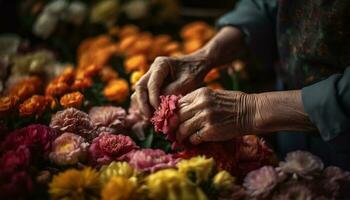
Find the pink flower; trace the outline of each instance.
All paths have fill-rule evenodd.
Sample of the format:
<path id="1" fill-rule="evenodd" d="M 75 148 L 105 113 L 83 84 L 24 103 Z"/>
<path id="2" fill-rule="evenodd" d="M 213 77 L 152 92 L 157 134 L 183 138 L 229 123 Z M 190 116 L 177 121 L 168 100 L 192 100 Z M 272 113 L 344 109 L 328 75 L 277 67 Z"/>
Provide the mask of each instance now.
<path id="1" fill-rule="evenodd" d="M 90 143 L 86 143 L 82 137 L 72 133 L 67 132 L 56 138 L 56 139 L 53 143 L 52 151 L 49 156 L 50 160 L 56 164 L 59 165 L 70 165 L 78 163 L 78 162 L 83 160 L 86 156 L 87 151 L 89 144 Z"/>
<path id="2" fill-rule="evenodd" d="M 133 141 L 129 136 L 119 135 L 114 135 L 109 133 L 103 132 L 105 133 L 102 133 L 92 141 L 92 143 L 89 148 L 89 153 L 90 161 L 94 165 L 99 165 L 108 164 L 113 161 L 116 160 L 121 160 L 123 156 L 131 151 L 139 148 Z"/>
<path id="3" fill-rule="evenodd" d="M 102 106 L 100 107 L 94 107 L 90 109 L 89 114 L 92 124 L 98 128 L 100 132 L 109 132 L 117 134 L 124 133 L 126 132 L 125 127 L 125 122 L 126 112 L 123 108 L 119 107 L 109 106 Z"/>
<path id="4" fill-rule="evenodd" d="M 39 124 L 35 125 L 30 125 L 24 128 L 20 129 L 18 129 L 8 135 L 2 143 L 1 146 L 1 151 L 12 150 L 17 148 L 20 146 L 24 145 L 28 147 L 32 153 L 36 153 L 45 155 L 46 156 L 50 152 L 51 148 L 51 144 L 57 135 L 55 131 L 49 127 L 44 125 L 40 125 Z"/>
<path id="5" fill-rule="evenodd" d="M 274 188 L 278 183 L 279 181 L 278 175 L 274 168 L 270 166 L 265 166 L 257 170 L 253 171 L 252 171 L 248 174 L 244 180 L 243 186 L 245 187 L 249 196 L 256 197 L 265 197 L 269 195 L 269 194 Z"/>
<path id="6" fill-rule="evenodd" d="M 127 115 L 125 120 L 125 124 L 128 129 L 132 129 L 138 138 L 138 139 L 143 140 L 145 139 L 145 135 L 144 130 L 148 127 L 149 123 L 147 120 L 143 119 L 143 118 L 139 109 L 137 106 L 137 104 L 132 101 L 129 109 L 128 110 L 128 115 Z"/>
<path id="7" fill-rule="evenodd" d="M 180 159 L 175 159 L 172 155 L 168 154 L 167 154 L 163 151 L 159 149 L 143 149 L 141 150 L 133 151 L 127 154 L 126 158 L 130 165 L 136 169 L 143 171 L 149 171 L 153 173 L 154 172 L 160 169 L 169 168 L 174 168 L 179 160 Z"/>
<path id="8" fill-rule="evenodd" d="M 22 145 L 15 150 L 10 150 L 3 154 L 1 158 L 0 159 L 0 176 L 2 180 L 4 176 L 8 176 L 10 175 L 15 171 L 24 170 L 28 167 L 30 166 L 31 159 L 31 155 L 29 150 L 26 146 Z"/>
<path id="9" fill-rule="evenodd" d="M 81 136 L 87 139 L 91 139 L 95 136 L 93 135 L 94 131 L 94 128 L 92 123 L 91 122 L 89 115 L 75 108 L 68 108 L 66 109 L 58 112 L 54 115 L 53 115 L 51 120 L 50 127 L 51 127 L 63 133 L 64 132 L 69 132 L 80 135 Z"/>
<path id="10" fill-rule="evenodd" d="M 300 200 L 304 200 L 321 199 L 317 197 L 317 199 L 310 189 L 306 185 L 302 184 L 289 184 L 288 187 L 284 187 L 279 194 L 274 195 L 272 198 L 274 200 L 289 200 L 293 199 Z M 327 199 L 325 198 L 321 198 L 323 199 Z"/>
<path id="11" fill-rule="evenodd" d="M 177 103 L 181 96 L 171 95 L 167 95 L 169 96 L 160 96 L 161 102 L 158 108 L 155 112 L 153 117 L 152 117 L 151 121 L 155 127 L 155 130 L 162 133 L 166 134 L 168 140 L 173 141 L 177 140 L 176 139 L 174 134 L 170 132 L 170 127 L 176 124 L 178 119 L 177 114 L 176 116 Z"/>
<path id="12" fill-rule="evenodd" d="M 307 178 L 311 178 L 315 173 L 320 172 L 323 168 L 324 167 L 323 163 L 320 158 L 314 155 L 309 152 L 303 151 L 293 151 L 295 152 L 288 153 L 285 159 L 285 162 L 280 162 L 279 165 L 279 170 L 280 170 L 285 173 L 300 176 Z"/>
<path id="13" fill-rule="evenodd" d="M 350 181 L 350 172 L 346 171 L 344 171 L 340 168 L 335 166 L 330 166 L 326 168 L 325 169 L 323 172 L 323 176 L 327 181 L 332 182 Z"/>
<path id="14" fill-rule="evenodd" d="M 28 195 L 30 194 L 33 188 L 33 185 L 32 180 L 28 173 L 25 171 L 20 171 L 12 174 L 7 178 L 5 179 L 1 179 L 0 182 L 0 191 L 1 191 L 0 195 L 0 199 L 29 199 Z"/>

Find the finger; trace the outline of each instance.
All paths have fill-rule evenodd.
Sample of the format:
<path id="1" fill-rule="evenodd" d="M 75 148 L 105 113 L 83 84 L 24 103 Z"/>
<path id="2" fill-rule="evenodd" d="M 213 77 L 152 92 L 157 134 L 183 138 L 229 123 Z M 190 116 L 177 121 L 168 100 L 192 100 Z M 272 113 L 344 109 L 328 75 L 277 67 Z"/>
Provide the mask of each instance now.
<path id="1" fill-rule="evenodd" d="M 179 123 L 181 123 L 194 117 L 196 113 L 197 111 L 198 113 L 198 109 L 196 109 L 196 104 L 194 103 L 183 103 L 179 105 L 178 114 L 179 119 Z"/>
<path id="2" fill-rule="evenodd" d="M 160 90 L 164 81 L 165 80 L 169 73 L 169 67 L 165 65 L 168 63 L 162 62 L 157 61 L 153 63 L 151 67 L 151 73 L 147 86 L 148 88 L 149 100 L 151 104 L 155 109 L 158 107 L 159 103 Z"/>
<path id="3" fill-rule="evenodd" d="M 216 141 L 212 132 L 207 128 L 203 128 L 199 130 L 198 131 L 191 135 L 189 139 L 192 144 L 197 145 L 203 142 Z"/>
<path id="4" fill-rule="evenodd" d="M 176 133 L 176 137 L 178 142 L 180 143 L 194 133 L 201 128 L 203 120 L 203 116 L 201 113 L 197 113 L 196 115 L 188 120 L 185 121 L 179 125 Z"/>
<path id="5" fill-rule="evenodd" d="M 148 81 L 149 78 L 149 74 L 147 72 L 136 85 L 135 90 L 134 97 L 135 95 L 134 99 L 136 99 L 136 103 L 138 104 L 138 107 L 143 115 L 147 118 L 150 118 L 152 115 L 151 109 L 150 105 L 148 101 L 148 92 L 146 87 L 145 86 Z"/>
<path id="6" fill-rule="evenodd" d="M 199 95 L 203 90 L 203 88 L 199 88 L 199 89 L 193 91 L 189 93 L 184 96 L 178 101 L 179 105 L 183 104 L 184 103 L 194 102 L 199 96 Z"/>
<path id="7" fill-rule="evenodd" d="M 162 92 L 164 95 L 169 95 L 173 94 L 176 95 L 185 94 L 186 92 L 186 86 L 182 83 L 185 82 L 181 79 L 177 80 L 171 83 L 167 86 L 165 88 Z M 187 91 L 189 91 L 188 89 Z"/>

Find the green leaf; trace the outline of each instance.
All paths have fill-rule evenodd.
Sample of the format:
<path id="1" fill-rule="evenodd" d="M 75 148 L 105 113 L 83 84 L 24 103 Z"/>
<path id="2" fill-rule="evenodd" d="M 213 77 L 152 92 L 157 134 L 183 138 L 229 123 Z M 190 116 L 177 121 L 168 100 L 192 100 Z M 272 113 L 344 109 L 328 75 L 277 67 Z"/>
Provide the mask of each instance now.
<path id="1" fill-rule="evenodd" d="M 154 132 L 152 128 L 151 130 L 146 137 L 147 138 L 143 141 L 141 143 L 142 148 L 151 148 L 152 146 L 152 144 L 154 140 Z"/>

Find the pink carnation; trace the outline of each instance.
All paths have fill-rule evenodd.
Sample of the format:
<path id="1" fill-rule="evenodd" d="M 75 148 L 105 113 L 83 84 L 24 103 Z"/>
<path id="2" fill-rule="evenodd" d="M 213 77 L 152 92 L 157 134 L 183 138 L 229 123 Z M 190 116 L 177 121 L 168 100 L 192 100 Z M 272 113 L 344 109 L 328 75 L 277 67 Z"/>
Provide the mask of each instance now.
<path id="1" fill-rule="evenodd" d="M 66 132 L 60 136 L 53 142 L 53 146 L 52 151 L 49 156 L 50 160 L 56 164 L 59 165 L 64 165 L 75 164 L 79 162 L 80 161 L 84 160 L 89 144 L 90 143 L 86 143 L 82 137 L 75 134 Z"/>
<path id="2" fill-rule="evenodd" d="M 32 153 L 37 153 L 46 155 L 50 152 L 51 148 L 51 144 L 57 135 L 55 131 L 49 127 L 44 125 L 31 125 L 21 129 L 18 129 L 8 135 L 2 143 L 1 146 L 1 151 L 12 150 L 17 148 L 22 145 L 26 146 L 30 149 Z"/>
<path id="3" fill-rule="evenodd" d="M 124 133 L 126 132 L 125 127 L 125 122 L 126 112 L 123 108 L 119 107 L 109 106 L 103 106 L 99 107 L 94 107 L 90 109 L 89 114 L 92 124 L 96 127 L 98 127 L 99 131 L 102 132 L 120 133 Z"/>
<path id="4" fill-rule="evenodd" d="M 151 121 L 155 127 L 155 130 L 162 133 L 166 134 L 168 140 L 173 141 L 177 140 L 176 139 L 175 135 L 170 133 L 170 127 L 176 124 L 178 119 L 177 114 L 176 116 L 177 103 L 181 96 L 171 95 L 167 95 L 169 96 L 160 96 L 161 102 L 158 108 L 155 112 L 153 117 L 152 117 Z"/>
<path id="5" fill-rule="evenodd" d="M 92 143 L 89 148 L 89 153 L 90 161 L 94 165 L 99 165 L 108 164 L 113 161 L 116 160 L 121 160 L 123 156 L 133 150 L 138 149 L 138 147 L 129 136 L 121 135 L 114 135 L 109 133 L 103 132 L 105 133 L 102 133 L 92 141 Z"/>
<path id="6" fill-rule="evenodd" d="M 169 168 L 174 168 L 179 160 L 180 159 L 175 159 L 172 155 L 168 154 L 167 154 L 163 151 L 159 149 L 143 149 L 141 150 L 133 151 L 127 154 L 126 157 L 130 165 L 135 168 L 142 171 L 147 171 L 154 172 L 160 169 Z"/>
<path id="7" fill-rule="evenodd" d="M 92 139 L 94 136 L 94 127 L 92 123 L 91 122 L 89 115 L 77 109 L 73 108 L 67 108 L 66 110 L 60 111 L 53 115 L 51 120 L 50 127 L 59 131 L 63 133 L 64 132 L 69 132 L 80 135 L 81 136 L 87 139 Z"/>
<path id="8" fill-rule="evenodd" d="M 246 189 L 249 196 L 256 197 L 263 197 L 265 198 L 274 188 L 278 183 L 279 181 L 278 175 L 274 168 L 270 166 L 265 166 L 257 170 L 252 171 L 245 177 L 243 185 Z"/>

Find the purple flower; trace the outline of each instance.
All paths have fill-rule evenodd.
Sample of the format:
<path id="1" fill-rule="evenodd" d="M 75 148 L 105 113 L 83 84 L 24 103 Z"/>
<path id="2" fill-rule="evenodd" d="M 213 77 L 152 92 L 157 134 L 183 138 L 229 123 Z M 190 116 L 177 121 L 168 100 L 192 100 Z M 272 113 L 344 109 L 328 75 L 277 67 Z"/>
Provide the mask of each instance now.
<path id="1" fill-rule="evenodd" d="M 163 151 L 159 149 L 143 149 L 141 150 L 133 151 L 127 154 L 126 158 L 130 165 L 136 169 L 143 171 L 152 172 L 154 172 L 160 169 L 169 168 L 174 168 L 179 160 L 180 159 L 175 159 L 171 154 L 167 154 Z"/>
<path id="2" fill-rule="evenodd" d="M 119 107 L 109 106 L 102 106 L 100 107 L 94 107 L 90 109 L 89 114 L 92 124 L 98 128 L 100 132 L 108 132 L 118 134 L 124 133 L 126 132 L 125 128 L 125 124 L 126 112 L 123 108 Z"/>
<path id="3" fill-rule="evenodd" d="M 79 161 L 83 161 L 85 159 L 89 143 L 86 143 L 84 139 L 82 137 L 72 133 L 66 132 L 60 136 L 53 142 L 53 146 L 52 151 L 49 156 L 51 161 L 58 165 L 70 165 L 78 163 Z"/>
<path id="4" fill-rule="evenodd" d="M 320 158 L 314 155 L 309 152 L 303 151 L 293 151 L 295 152 L 288 153 L 285 159 L 285 162 L 280 162 L 279 165 L 279 170 L 280 170 L 285 173 L 300 176 L 306 178 L 311 178 L 313 174 L 319 172 L 323 169 L 324 165 Z"/>
<path id="5" fill-rule="evenodd" d="M 145 135 L 144 130 L 148 127 L 149 123 L 149 121 L 144 119 L 143 118 L 141 113 L 138 107 L 137 108 L 137 104 L 132 101 L 131 104 L 130 108 L 128 110 L 128 115 L 127 115 L 125 120 L 125 124 L 128 129 L 132 129 L 135 133 L 138 138 L 138 139 L 143 140 L 145 139 Z"/>
<path id="6" fill-rule="evenodd" d="M 249 196 L 256 197 L 266 197 L 274 188 L 279 182 L 280 181 L 277 173 L 273 167 L 269 166 L 265 166 L 261 168 L 250 172 L 251 173 L 248 173 L 244 180 L 243 186 L 245 187 Z"/>
<path id="7" fill-rule="evenodd" d="M 93 130 L 94 128 L 92 123 L 91 122 L 89 115 L 75 108 L 69 108 L 62 111 L 57 112 L 54 116 L 53 114 L 51 121 L 50 126 L 51 127 L 61 132 L 61 133 L 66 132 L 77 134 L 87 139 L 91 139 L 94 137 L 93 134 Z"/>

